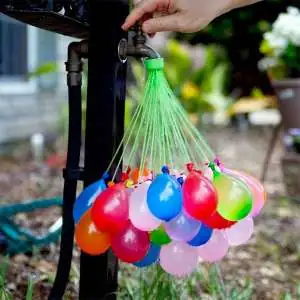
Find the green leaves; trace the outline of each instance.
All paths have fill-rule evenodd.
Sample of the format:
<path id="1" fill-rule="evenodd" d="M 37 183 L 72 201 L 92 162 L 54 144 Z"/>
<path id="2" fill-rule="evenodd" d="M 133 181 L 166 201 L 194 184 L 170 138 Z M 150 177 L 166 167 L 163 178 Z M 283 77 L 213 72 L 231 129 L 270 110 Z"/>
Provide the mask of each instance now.
<path id="1" fill-rule="evenodd" d="M 170 84 L 172 88 L 176 89 L 176 87 L 184 81 L 191 71 L 192 67 L 192 60 L 188 51 L 182 44 L 175 40 L 168 40 L 165 51 L 164 50 L 162 54 L 165 59 L 165 73 L 166 77 Z"/>
<path id="2" fill-rule="evenodd" d="M 203 66 L 199 68 L 194 68 L 192 57 L 187 47 L 176 40 L 169 40 L 162 54 L 165 64 L 164 73 L 167 80 L 176 96 L 177 96 L 188 113 L 200 115 L 205 112 L 215 112 L 223 114 L 231 102 L 230 98 L 226 96 L 227 92 L 227 85 L 229 80 L 230 66 L 226 53 L 223 49 L 216 45 L 212 45 L 205 47 L 205 58 Z M 128 87 L 127 99 L 137 104 L 142 97 L 144 86 L 144 68 L 142 64 L 134 60 L 132 66 L 132 70 L 135 80 L 135 84 Z"/>
<path id="3" fill-rule="evenodd" d="M 36 77 L 38 77 L 58 72 L 58 65 L 55 63 L 57 62 L 50 62 L 43 64 L 37 67 L 36 69 L 28 73 L 29 78 Z"/>
<path id="4" fill-rule="evenodd" d="M 289 43 L 285 50 L 281 56 L 280 58 L 284 63 L 289 71 L 289 76 L 293 77 L 297 77 L 300 76 L 300 47 L 295 45 L 290 42 Z"/>

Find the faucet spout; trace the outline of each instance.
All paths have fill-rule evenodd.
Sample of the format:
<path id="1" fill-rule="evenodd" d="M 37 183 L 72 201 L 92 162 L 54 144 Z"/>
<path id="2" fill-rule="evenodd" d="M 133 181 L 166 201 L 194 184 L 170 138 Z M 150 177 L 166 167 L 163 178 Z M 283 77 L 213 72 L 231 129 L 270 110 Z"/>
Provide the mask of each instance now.
<path id="1" fill-rule="evenodd" d="M 153 49 L 153 48 L 146 44 L 146 38 L 144 34 L 141 29 L 141 25 L 135 25 L 132 29 L 135 33 L 135 34 L 132 39 L 133 43 L 129 45 L 126 39 L 122 39 L 119 44 L 118 49 L 118 54 L 121 61 L 124 62 L 126 61 L 128 56 L 146 58 L 160 58 L 160 54 Z"/>

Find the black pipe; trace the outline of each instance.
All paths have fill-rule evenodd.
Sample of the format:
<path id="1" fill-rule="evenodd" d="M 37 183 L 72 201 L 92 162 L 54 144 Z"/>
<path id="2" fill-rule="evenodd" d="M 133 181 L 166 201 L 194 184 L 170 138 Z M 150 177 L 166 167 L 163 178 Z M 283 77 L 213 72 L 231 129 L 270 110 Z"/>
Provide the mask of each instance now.
<path id="1" fill-rule="evenodd" d="M 81 145 L 82 119 L 82 102 L 81 89 L 82 65 L 81 58 L 86 56 L 87 52 L 87 42 L 76 43 L 71 43 L 68 49 L 68 60 L 66 63 L 68 90 L 69 119 L 68 132 L 68 143 L 66 167 L 63 172 L 64 178 L 63 204 L 62 217 L 63 220 L 61 236 L 60 253 L 56 276 L 53 286 L 48 299 L 51 300 L 60 300 L 63 298 L 68 281 L 71 266 L 73 249 L 74 233 L 73 207 L 76 196 L 77 182 L 81 176 L 81 171 L 79 166 Z"/>
<path id="2" fill-rule="evenodd" d="M 106 0 L 102 1 L 92 0 L 89 2 L 90 22 L 88 72 L 88 84 L 86 126 L 85 153 L 85 186 L 90 184 L 101 178 L 107 167 L 122 137 L 124 128 L 125 84 L 126 76 L 126 64 L 121 63 L 118 56 L 118 47 L 119 41 L 123 38 L 127 39 L 127 34 L 120 28 L 129 12 L 129 6 L 127 1 L 121 0 L 116 1 Z M 91 256 L 82 252 L 80 260 L 80 280 L 79 299 L 84 300 L 116 299 L 118 265 L 117 260 L 110 251 L 100 256 Z"/>

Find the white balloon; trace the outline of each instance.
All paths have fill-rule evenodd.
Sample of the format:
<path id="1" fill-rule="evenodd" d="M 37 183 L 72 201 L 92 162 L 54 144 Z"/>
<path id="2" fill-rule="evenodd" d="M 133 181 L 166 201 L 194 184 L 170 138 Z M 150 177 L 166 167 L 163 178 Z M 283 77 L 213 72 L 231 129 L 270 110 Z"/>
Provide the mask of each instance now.
<path id="1" fill-rule="evenodd" d="M 138 185 L 136 189 L 131 193 L 129 201 L 129 218 L 134 226 L 139 229 L 143 231 L 151 231 L 157 228 L 161 225 L 162 221 L 156 218 L 150 211 L 147 205 L 147 195 L 148 189 L 152 181 L 147 181 Z"/>

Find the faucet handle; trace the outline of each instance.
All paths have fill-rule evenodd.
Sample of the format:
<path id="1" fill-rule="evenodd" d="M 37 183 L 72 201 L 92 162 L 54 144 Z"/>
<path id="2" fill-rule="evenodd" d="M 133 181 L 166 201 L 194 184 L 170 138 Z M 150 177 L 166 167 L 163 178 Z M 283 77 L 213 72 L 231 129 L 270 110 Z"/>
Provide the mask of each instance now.
<path id="1" fill-rule="evenodd" d="M 142 30 L 142 26 L 141 23 L 135 23 L 137 24 L 133 25 L 131 29 L 134 33 L 133 38 L 132 36 L 133 44 L 137 47 L 144 45 L 146 42 L 146 36 Z"/>
<path id="2" fill-rule="evenodd" d="M 142 32 L 142 26 L 140 22 L 138 22 L 134 24 L 129 30 L 135 32 L 137 34 L 143 33 Z"/>

